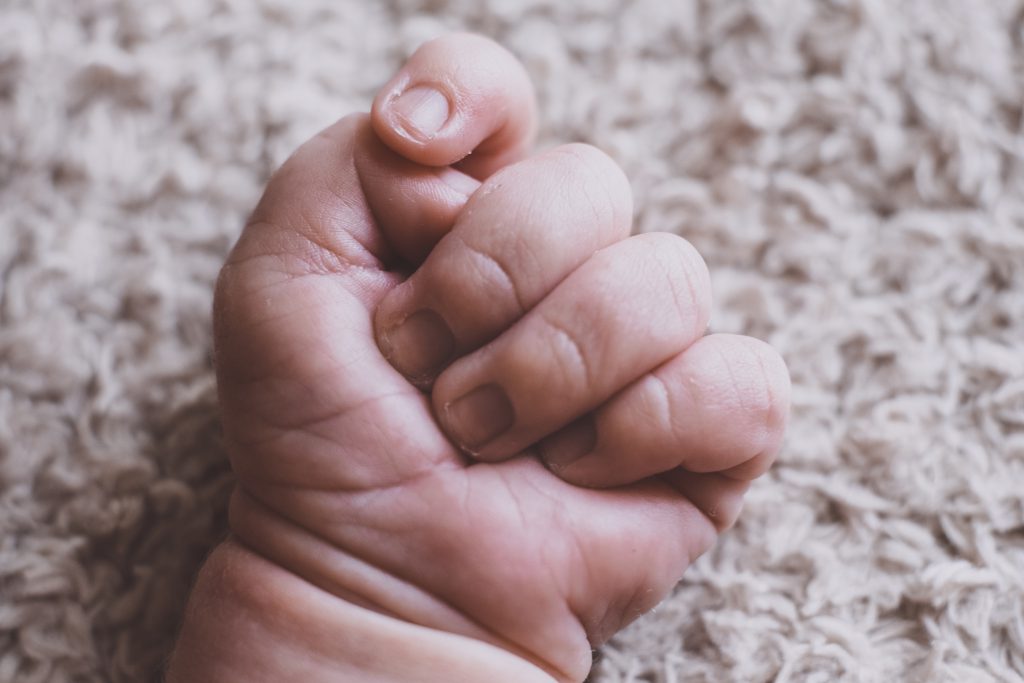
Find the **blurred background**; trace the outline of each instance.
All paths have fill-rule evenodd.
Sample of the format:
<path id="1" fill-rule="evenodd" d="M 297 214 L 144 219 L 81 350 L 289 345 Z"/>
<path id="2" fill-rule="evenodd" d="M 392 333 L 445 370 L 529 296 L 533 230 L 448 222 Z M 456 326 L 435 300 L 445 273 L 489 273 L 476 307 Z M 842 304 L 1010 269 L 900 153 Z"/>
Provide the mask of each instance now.
<path id="1" fill-rule="evenodd" d="M 501 41 L 523 60 L 538 86 L 544 146 L 577 139 L 602 147 L 624 167 L 634 186 L 637 230 L 675 230 L 695 243 L 711 265 L 717 299 L 711 329 L 763 336 L 785 355 L 794 379 L 793 425 L 780 463 L 753 487 L 741 523 L 692 569 L 672 598 L 601 649 L 593 682 L 839 681 L 1024 681 L 1024 2 L 929 0 L 496 0 L 367 2 L 363 0 L 178 0 L 164 4 L 126 0 L 5 0 L 0 6 L 0 682 L 154 681 L 174 638 L 191 579 L 204 555 L 225 532 L 225 502 L 231 484 L 220 441 L 210 350 L 212 280 L 269 174 L 303 140 L 349 111 L 367 110 L 373 93 L 421 42 L 453 28 L 478 31 Z"/>

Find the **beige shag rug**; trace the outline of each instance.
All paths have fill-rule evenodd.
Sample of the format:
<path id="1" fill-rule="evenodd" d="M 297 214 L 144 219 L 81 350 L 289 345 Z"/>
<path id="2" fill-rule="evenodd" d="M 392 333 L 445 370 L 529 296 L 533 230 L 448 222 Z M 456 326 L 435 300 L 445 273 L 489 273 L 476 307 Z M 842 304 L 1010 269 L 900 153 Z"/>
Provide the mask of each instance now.
<path id="1" fill-rule="evenodd" d="M 742 523 L 692 569 L 674 597 L 601 650 L 593 681 L 1024 682 L 1024 5 L 1020 0 L 672 0 L 488 0 L 368 2 L 364 0 L 5 0 L 0 12 L 0 683 L 154 681 L 175 634 L 190 581 L 202 557 L 223 533 L 229 477 L 221 448 L 209 355 L 211 282 L 270 171 L 302 140 L 350 110 L 367 109 L 372 93 L 418 43 L 447 29 L 466 28 L 493 36 L 522 56 L 542 99 L 544 144 L 579 139 L 603 147 L 623 165 L 634 183 L 638 230 L 675 229 L 696 243 L 712 266 L 718 299 L 712 329 L 762 335 L 783 351 L 794 377 L 794 420 L 782 462 L 752 490 Z"/>

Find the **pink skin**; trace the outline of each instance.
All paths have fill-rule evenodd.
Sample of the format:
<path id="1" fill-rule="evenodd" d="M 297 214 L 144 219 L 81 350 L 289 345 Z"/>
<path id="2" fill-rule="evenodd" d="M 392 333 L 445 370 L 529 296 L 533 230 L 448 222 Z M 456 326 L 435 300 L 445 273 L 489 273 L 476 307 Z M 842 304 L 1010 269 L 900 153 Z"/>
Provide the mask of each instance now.
<path id="1" fill-rule="evenodd" d="M 428 656 L 424 638 L 458 638 L 445 646 L 463 664 L 437 663 L 449 672 L 490 660 L 513 681 L 581 681 L 589 670 L 591 649 L 663 598 L 694 559 L 734 522 L 750 480 L 767 470 L 780 445 L 788 411 L 789 379 L 780 357 L 764 343 L 737 335 L 704 335 L 710 304 L 708 271 L 692 246 L 672 234 L 629 235 L 632 208 L 628 182 L 609 158 L 587 145 L 566 145 L 526 159 L 536 126 L 531 86 L 521 67 L 505 50 L 475 35 L 452 35 L 424 45 L 378 95 L 371 115 L 348 116 L 304 145 L 275 175 L 218 279 L 215 313 L 217 363 L 225 433 L 239 485 L 231 505 L 232 538 L 203 571 L 171 669 L 171 679 L 240 680 L 258 670 L 263 681 L 302 670 L 311 680 L 336 680 L 357 655 L 317 636 L 325 628 L 361 628 Z M 365 680 L 412 680 L 397 663 L 362 653 Z"/>

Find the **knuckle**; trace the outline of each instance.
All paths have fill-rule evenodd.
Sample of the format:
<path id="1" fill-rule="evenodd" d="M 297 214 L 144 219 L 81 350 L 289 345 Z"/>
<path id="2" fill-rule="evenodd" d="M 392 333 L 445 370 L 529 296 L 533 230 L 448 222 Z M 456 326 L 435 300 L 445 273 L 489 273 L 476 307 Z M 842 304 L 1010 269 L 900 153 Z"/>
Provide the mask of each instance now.
<path id="1" fill-rule="evenodd" d="M 667 369 L 663 368 L 650 372 L 646 388 L 650 411 L 658 430 L 669 436 L 670 440 L 677 443 L 686 441 L 687 423 L 692 419 L 692 415 L 684 417 L 683 412 L 677 404 L 679 399 L 678 395 L 681 390 L 685 390 L 685 384 L 677 379 L 665 376 L 666 371 L 671 372 L 674 368 Z"/>
<path id="2" fill-rule="evenodd" d="M 541 316 L 549 346 L 558 362 L 554 364 L 565 373 L 565 381 L 567 386 L 588 389 L 593 386 L 595 379 L 591 369 L 596 365 L 590 357 L 589 345 L 586 340 L 581 338 L 578 331 L 571 326 L 549 316 Z"/>
<path id="3" fill-rule="evenodd" d="M 730 375 L 737 400 L 761 437 L 757 450 L 757 455 L 779 440 L 784 429 L 789 411 L 789 379 L 785 364 L 778 352 L 765 342 L 748 336 L 734 335 L 731 340 L 735 350 L 727 356 L 726 360 L 730 365 Z"/>
<path id="4" fill-rule="evenodd" d="M 783 430 L 789 414 L 791 386 L 789 375 L 785 362 L 779 353 L 768 344 L 760 340 L 748 337 L 750 344 L 755 355 L 761 372 L 761 377 L 765 390 L 766 404 L 764 416 L 768 427 L 773 434 L 778 434 Z"/>
<path id="5" fill-rule="evenodd" d="M 442 269 L 435 274 L 439 277 L 446 277 L 449 281 L 449 289 L 454 293 L 461 292 L 462 296 L 469 290 L 465 289 L 469 272 L 475 273 L 479 284 L 475 291 L 487 294 L 488 299 L 493 297 L 496 292 L 500 292 L 501 309 L 511 309 L 505 315 L 521 316 L 531 306 L 532 298 L 524 295 L 523 288 L 516 274 L 517 269 L 511 267 L 490 249 L 475 245 L 461 235 L 451 233 L 462 248 L 466 265 L 470 266 L 471 271 L 454 268 Z M 490 306 L 494 307 L 495 302 L 492 298 Z"/>
<path id="6" fill-rule="evenodd" d="M 584 143 L 570 143 L 555 148 L 551 153 L 551 158 L 558 168 L 558 175 L 572 181 L 570 185 L 589 205 L 600 225 L 608 226 L 623 237 L 628 233 L 632 219 L 632 189 L 627 177 L 617 163 L 607 154 L 598 148 Z"/>
<path id="7" fill-rule="evenodd" d="M 708 324 L 710 312 L 710 276 L 706 263 L 694 247 L 686 239 L 671 233 L 647 233 L 633 238 L 643 250 L 642 259 L 653 266 L 653 270 L 661 276 L 660 285 L 670 293 L 678 318 L 692 322 L 692 333 L 694 337 L 701 335 Z"/>

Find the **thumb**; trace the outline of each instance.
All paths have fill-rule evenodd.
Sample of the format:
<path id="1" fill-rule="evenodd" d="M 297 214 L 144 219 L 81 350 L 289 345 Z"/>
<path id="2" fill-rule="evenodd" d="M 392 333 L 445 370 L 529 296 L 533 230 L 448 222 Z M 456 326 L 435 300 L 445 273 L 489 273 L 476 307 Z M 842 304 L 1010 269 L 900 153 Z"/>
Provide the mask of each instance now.
<path id="1" fill-rule="evenodd" d="M 523 67 L 511 53 L 491 40 L 475 34 L 457 33 L 444 36 L 422 45 L 393 78 L 380 90 L 373 103 L 371 118 L 374 131 L 389 148 L 411 161 L 428 166 L 458 165 L 461 170 L 481 180 L 502 167 L 525 156 L 533 142 L 536 129 L 536 102 L 531 82 Z"/>

